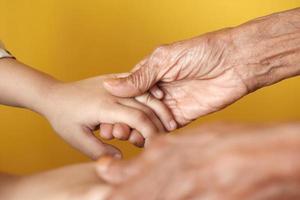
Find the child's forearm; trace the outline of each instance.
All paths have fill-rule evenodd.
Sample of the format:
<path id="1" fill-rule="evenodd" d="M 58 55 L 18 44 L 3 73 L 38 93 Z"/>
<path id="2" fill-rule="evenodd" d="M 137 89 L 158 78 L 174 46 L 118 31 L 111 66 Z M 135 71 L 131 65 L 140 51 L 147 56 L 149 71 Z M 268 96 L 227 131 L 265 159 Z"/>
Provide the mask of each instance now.
<path id="1" fill-rule="evenodd" d="M 5 105 L 21 107 L 30 109 L 37 112 L 41 112 L 41 103 L 45 100 L 48 89 L 58 82 L 57 80 L 48 75 L 31 68 L 21 63 L 14 59 L 9 58 L 0 59 L 0 104 L 5 104 Z"/>
<path id="2" fill-rule="evenodd" d="M 99 178 L 96 173 L 95 163 L 80 163 L 82 164 L 71 165 L 43 172 L 30 175 L 20 176 L 6 175 L 0 173 L 0 200 L 39 200 L 43 199 L 52 200 L 86 200 L 95 199 L 104 200 L 110 189 L 110 187 Z"/>
<path id="3" fill-rule="evenodd" d="M 16 191 L 17 184 L 20 178 L 20 177 L 12 175 L 4 174 L 0 173 L 0 199 L 11 200 L 15 199 L 14 198 L 13 196 Z"/>

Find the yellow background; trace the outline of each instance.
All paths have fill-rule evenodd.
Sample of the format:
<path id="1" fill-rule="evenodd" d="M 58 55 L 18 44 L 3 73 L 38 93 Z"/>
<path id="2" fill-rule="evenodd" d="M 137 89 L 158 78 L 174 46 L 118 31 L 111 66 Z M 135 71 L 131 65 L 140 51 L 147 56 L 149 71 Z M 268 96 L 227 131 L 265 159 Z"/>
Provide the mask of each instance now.
<path id="1" fill-rule="evenodd" d="M 294 8 L 300 5 L 300 0 L 83 0 L 0 0 L 0 38 L 18 59 L 36 68 L 65 81 L 71 81 L 101 74 L 128 71 L 157 45 L 187 38 L 228 26 L 234 26 L 253 18 L 274 12 Z M 88 160 L 84 156 L 72 149 L 56 136 L 47 122 L 37 114 L 24 110 L 5 107 L 0 107 L 0 170 L 18 173 L 25 173 L 38 171 L 76 162 Z M 216 114 L 198 120 L 194 125 L 213 120 L 260 121 L 285 120 L 299 119 L 300 115 L 300 78 L 295 78 L 259 91 L 248 96 L 232 106 Z M 127 159 L 139 153 L 137 149 L 123 142 L 117 144 L 124 152 Z"/>

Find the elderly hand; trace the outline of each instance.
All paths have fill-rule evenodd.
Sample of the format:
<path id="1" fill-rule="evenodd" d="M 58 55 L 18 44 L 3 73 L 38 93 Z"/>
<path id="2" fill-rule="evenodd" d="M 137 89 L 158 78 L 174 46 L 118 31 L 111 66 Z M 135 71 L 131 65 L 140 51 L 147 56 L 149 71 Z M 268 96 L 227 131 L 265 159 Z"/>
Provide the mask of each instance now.
<path id="1" fill-rule="evenodd" d="M 205 36 L 160 47 L 155 50 L 150 57 L 140 63 L 136 68 L 132 75 L 123 79 L 106 81 L 105 87 L 113 94 L 119 96 L 132 96 L 140 94 L 146 91 L 156 84 L 163 92 L 157 89 L 152 90 L 153 95 L 160 98 L 164 94 L 163 102 L 169 107 L 179 125 L 184 125 L 201 116 L 218 110 L 230 104 L 248 93 L 247 89 L 241 78 L 229 60 L 233 48 L 231 36 L 231 30 L 225 30 L 218 32 L 205 35 Z"/>
<path id="2" fill-rule="evenodd" d="M 152 200 L 161 199 L 184 200 L 202 200 L 206 199 L 215 200 L 221 199 L 226 200 L 293 200 L 300 199 L 300 137 L 299 132 L 300 124 L 292 124 L 252 127 L 215 125 L 210 128 L 195 129 L 192 134 L 177 137 L 171 136 L 161 137 L 140 157 L 132 161 L 116 161 L 108 159 L 100 160 L 101 164 L 99 171 L 102 177 L 109 182 L 115 184 L 115 188 L 109 200 L 130 200 L 135 199 Z"/>
<path id="3" fill-rule="evenodd" d="M 288 77 L 295 76 L 300 73 L 300 9 L 297 9 L 289 11 L 275 14 L 254 20 L 240 26 L 211 33 L 195 38 L 159 47 L 152 54 L 137 65 L 130 76 L 124 78 L 107 80 L 105 86 L 108 91 L 117 96 L 126 97 L 139 95 L 150 89 L 157 98 L 163 98 L 162 101 L 169 107 L 178 123 L 182 126 L 201 116 L 217 111 L 231 104 L 247 94 L 260 88 L 277 82 Z"/>

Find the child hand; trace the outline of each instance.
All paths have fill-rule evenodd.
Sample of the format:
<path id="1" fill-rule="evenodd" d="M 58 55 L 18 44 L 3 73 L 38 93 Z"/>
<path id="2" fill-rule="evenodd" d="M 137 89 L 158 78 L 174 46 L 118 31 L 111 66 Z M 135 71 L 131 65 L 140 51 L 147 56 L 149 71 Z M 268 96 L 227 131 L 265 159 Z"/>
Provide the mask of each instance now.
<path id="1" fill-rule="evenodd" d="M 93 131 L 97 130 L 101 127 L 103 138 L 110 138 L 109 132 L 115 137 L 119 139 L 127 139 L 138 146 L 142 146 L 144 142 L 144 138 L 148 139 L 160 132 L 165 132 L 164 126 L 169 127 L 169 124 L 174 124 L 171 112 L 158 100 L 152 97 L 148 94 L 141 96 L 136 99 L 130 98 L 121 98 L 113 96 L 107 92 L 102 85 L 104 79 L 113 76 L 101 76 L 71 83 L 58 83 L 51 87 L 47 94 L 40 113 L 44 115 L 49 121 L 57 133 L 64 139 L 74 147 L 80 150 L 92 158 L 95 159 L 102 155 L 108 154 L 117 156 L 121 156 L 120 150 L 110 145 L 105 144 L 93 135 Z M 115 124 L 111 132 L 105 130 L 109 128 L 110 124 Z M 169 130 L 175 129 L 176 125 L 171 128 L 167 128 Z"/>
<path id="2" fill-rule="evenodd" d="M 143 135 L 136 130 L 129 130 L 131 129 L 127 125 L 118 123 L 119 124 L 108 124 L 104 123 L 100 125 L 100 132 L 102 137 L 108 140 L 110 140 L 114 138 L 121 140 L 128 140 L 133 144 L 139 147 L 143 147 L 144 145 L 144 139 Z M 170 112 L 166 106 L 159 100 L 153 97 L 150 93 L 146 93 L 146 94 L 136 97 L 135 100 L 146 106 L 154 111 L 155 115 L 162 121 L 166 130 L 169 131 L 176 129 L 177 125 L 175 121 L 171 119 L 172 115 L 171 116 Z"/>

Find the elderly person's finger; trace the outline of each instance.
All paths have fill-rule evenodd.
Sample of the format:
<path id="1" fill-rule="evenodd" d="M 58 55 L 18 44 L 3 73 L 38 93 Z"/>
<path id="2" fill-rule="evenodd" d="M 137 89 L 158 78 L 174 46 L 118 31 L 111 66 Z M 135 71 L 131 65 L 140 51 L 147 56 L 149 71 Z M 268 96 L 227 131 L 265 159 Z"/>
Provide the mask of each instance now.
<path id="1" fill-rule="evenodd" d="M 154 85 L 150 90 L 150 92 L 154 97 L 158 99 L 162 99 L 164 95 L 163 91 L 156 85 Z"/>
<path id="2" fill-rule="evenodd" d="M 135 98 L 136 100 L 152 109 L 154 112 L 156 116 L 157 116 L 164 126 L 166 130 L 171 131 L 175 130 L 177 128 L 177 124 L 169 108 L 159 100 L 156 98 L 155 98 L 150 94 L 145 94 Z"/>
<path id="3" fill-rule="evenodd" d="M 165 73 L 166 73 L 170 70 L 170 66 L 165 66 L 172 58 L 177 56 L 177 52 L 171 53 L 169 50 L 168 44 L 157 48 L 154 51 L 149 57 L 141 61 L 128 76 L 118 77 L 107 79 L 104 83 L 104 87 L 112 94 L 121 97 L 129 97 L 138 96 L 144 93 L 150 89 L 159 81 L 163 78 L 165 79 L 169 76 L 164 77 Z"/>
<path id="4" fill-rule="evenodd" d="M 144 72 L 145 69 L 148 70 L 147 68 L 143 68 L 143 69 L 138 70 L 127 77 L 119 78 L 118 79 L 112 78 L 113 79 L 108 79 L 104 82 L 104 86 L 111 94 L 122 97 L 129 97 L 138 96 L 144 93 L 148 90 L 155 84 L 157 80 L 154 75 L 155 74 L 149 74 L 146 72 Z"/>

